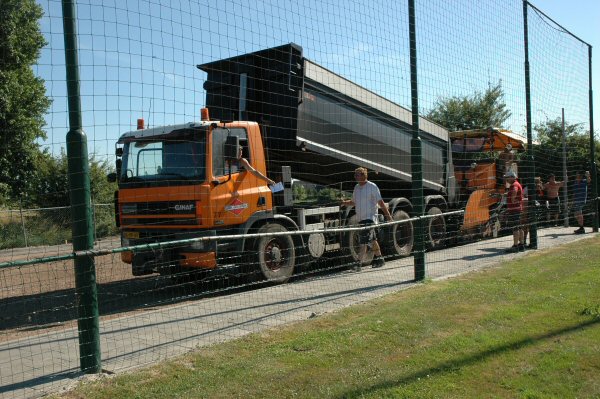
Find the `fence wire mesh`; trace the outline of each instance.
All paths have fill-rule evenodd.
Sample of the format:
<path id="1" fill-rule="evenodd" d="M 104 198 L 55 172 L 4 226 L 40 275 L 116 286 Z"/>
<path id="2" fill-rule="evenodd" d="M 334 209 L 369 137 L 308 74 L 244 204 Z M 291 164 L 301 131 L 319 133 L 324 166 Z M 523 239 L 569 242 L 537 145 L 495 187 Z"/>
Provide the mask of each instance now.
<path id="1" fill-rule="evenodd" d="M 31 120 L 0 102 L 1 169 L 0 182 L 0 397 L 33 397 L 56 391 L 81 375 L 81 357 L 94 355 L 79 349 L 94 334 L 78 330 L 78 319 L 93 317 L 81 312 L 76 261 L 93 259 L 98 297 L 102 370 L 116 372 L 147 365 L 208 345 L 348 306 L 415 284 L 414 247 L 424 242 L 426 278 L 441 278 L 487 267 L 516 256 L 522 244 L 543 249 L 576 239 L 572 231 L 582 223 L 589 233 L 597 220 L 597 176 L 598 136 L 590 135 L 589 46 L 535 7 L 516 0 L 506 1 L 416 1 L 416 81 L 411 75 L 408 2 L 362 1 L 343 3 L 327 1 L 285 2 L 233 0 L 161 3 L 141 0 L 122 2 L 78 1 L 76 21 L 81 115 L 90 155 L 90 189 L 85 203 L 92 204 L 94 249 L 74 252 L 68 180 L 82 170 L 70 171 L 66 135 L 70 128 L 61 1 L 7 1 L 5 18 L 28 28 L 9 32 L 31 59 L 23 64 L 11 49 L 0 63 L 0 79 L 21 76 L 7 85 L 14 104 L 30 104 Z M 414 190 L 413 124 L 419 118 L 423 193 Z M 531 142 L 528 146 L 524 26 L 529 34 Z M 523 212 L 515 212 L 521 194 L 513 198 L 512 172 L 525 189 Z M 356 167 L 364 167 L 374 187 L 357 184 Z M 17 86 L 30 86 L 39 96 L 27 102 Z M 377 230 L 360 223 L 376 218 Z M 416 203 L 423 204 L 423 216 L 414 213 Z M 201 121 L 204 106 L 213 119 Z M 392 216 L 375 204 L 381 199 Z M 410 111 L 418 98 L 418 116 Z"/>

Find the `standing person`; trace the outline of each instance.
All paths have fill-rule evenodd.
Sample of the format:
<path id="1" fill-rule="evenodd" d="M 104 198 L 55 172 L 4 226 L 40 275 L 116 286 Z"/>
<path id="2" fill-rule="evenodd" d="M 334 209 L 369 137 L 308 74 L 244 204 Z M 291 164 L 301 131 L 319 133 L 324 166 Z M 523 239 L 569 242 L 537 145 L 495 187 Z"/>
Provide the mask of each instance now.
<path id="1" fill-rule="evenodd" d="M 545 191 L 544 190 L 544 186 L 542 182 L 541 177 L 535 177 L 534 181 L 536 192 L 536 200 L 541 201 L 539 202 L 546 201 Z"/>
<path id="2" fill-rule="evenodd" d="M 504 174 L 511 170 L 515 157 L 515 155 L 512 150 L 512 146 L 509 142 L 505 147 L 502 153 L 499 154 L 499 167 L 497 171 L 497 177 L 500 178 L 504 177 Z"/>
<path id="3" fill-rule="evenodd" d="M 523 188 L 517 180 L 517 176 L 515 172 L 510 169 L 504 176 L 508 185 L 509 185 L 507 195 L 507 227 L 512 229 L 513 233 L 513 246 L 505 251 L 508 252 L 513 252 L 524 251 L 525 247 L 524 242 L 524 232 L 521 225 L 521 216 L 523 209 Z"/>
<path id="4" fill-rule="evenodd" d="M 533 205 L 534 211 L 537 216 L 537 221 L 540 222 L 545 218 L 548 218 L 548 203 L 544 189 L 544 184 L 540 176 L 534 178 L 534 183 L 536 195 L 536 201 Z M 527 241 L 527 238 L 524 239 Z M 526 188 L 523 189 L 526 190 Z"/>
<path id="5" fill-rule="evenodd" d="M 526 245 L 529 234 L 529 226 L 531 223 L 529 216 L 529 207 L 528 192 L 528 188 L 524 186 L 523 190 L 522 209 L 521 211 L 520 222 L 523 234 L 523 245 Z M 530 243 L 528 247 L 533 248 Z"/>
<path id="6" fill-rule="evenodd" d="M 550 174 L 548 178 L 548 182 L 544 184 L 544 188 L 546 192 L 546 198 L 549 204 L 549 222 L 557 226 L 561 208 L 560 205 L 560 199 L 559 192 L 560 188 L 564 187 L 564 181 L 555 181 L 555 174 Z"/>
<path id="7" fill-rule="evenodd" d="M 586 203 L 587 199 L 587 186 L 591 181 L 590 172 L 586 170 L 585 174 L 580 171 L 576 175 L 576 180 L 574 184 L 574 195 L 573 199 L 574 209 L 574 214 L 579 226 L 579 228 L 573 232 L 576 234 L 583 234 L 585 233 L 583 212 L 583 208 Z M 586 176 L 585 181 L 583 178 L 584 174 Z"/>
<path id="8" fill-rule="evenodd" d="M 355 170 L 354 176 L 357 183 L 354 189 L 352 199 L 342 201 L 342 206 L 355 206 L 356 214 L 360 225 L 375 225 L 378 221 L 378 206 L 381 208 L 387 220 L 392 221 L 391 215 L 381 196 L 379 189 L 375 183 L 368 181 L 368 176 L 367 169 L 360 167 Z M 382 256 L 380 247 L 376 238 L 375 229 L 360 230 L 359 239 L 360 248 L 359 257 L 359 269 L 366 254 L 367 249 L 367 245 L 371 244 L 374 255 L 372 263 L 372 268 L 384 266 L 385 262 Z"/>

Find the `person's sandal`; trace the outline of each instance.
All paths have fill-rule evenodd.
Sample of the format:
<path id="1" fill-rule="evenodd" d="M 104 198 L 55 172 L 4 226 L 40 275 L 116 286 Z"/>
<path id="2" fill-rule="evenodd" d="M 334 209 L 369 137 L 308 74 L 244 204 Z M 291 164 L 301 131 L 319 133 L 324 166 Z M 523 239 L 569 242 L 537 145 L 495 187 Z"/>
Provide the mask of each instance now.
<path id="1" fill-rule="evenodd" d="M 372 268 L 377 268 L 382 267 L 385 265 L 385 261 L 383 257 L 381 256 L 375 256 L 372 262 Z"/>

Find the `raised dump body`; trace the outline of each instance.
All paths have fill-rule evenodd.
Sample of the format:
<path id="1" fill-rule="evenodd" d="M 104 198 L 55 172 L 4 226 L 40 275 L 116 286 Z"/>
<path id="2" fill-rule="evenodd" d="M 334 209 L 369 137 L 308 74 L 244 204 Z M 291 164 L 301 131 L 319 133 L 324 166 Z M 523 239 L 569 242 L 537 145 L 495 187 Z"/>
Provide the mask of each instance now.
<path id="1" fill-rule="evenodd" d="M 269 175 L 276 176 L 283 165 L 290 165 L 295 178 L 311 182 L 350 190 L 354 185 L 353 170 L 360 165 L 372 171 L 368 178 L 378 184 L 385 198 L 400 197 L 410 198 L 411 178 L 411 112 L 406 109 L 350 81 L 303 57 L 301 47 L 294 43 L 204 64 L 197 67 L 209 74 L 203 88 L 207 91 L 206 106 L 210 109 L 211 117 L 217 120 L 245 120 L 259 122 L 263 133 Z M 448 194 L 448 201 L 453 203 L 454 193 L 447 193 L 448 182 L 453 180 L 447 130 L 421 117 L 420 124 L 422 142 L 424 187 L 426 194 Z"/>

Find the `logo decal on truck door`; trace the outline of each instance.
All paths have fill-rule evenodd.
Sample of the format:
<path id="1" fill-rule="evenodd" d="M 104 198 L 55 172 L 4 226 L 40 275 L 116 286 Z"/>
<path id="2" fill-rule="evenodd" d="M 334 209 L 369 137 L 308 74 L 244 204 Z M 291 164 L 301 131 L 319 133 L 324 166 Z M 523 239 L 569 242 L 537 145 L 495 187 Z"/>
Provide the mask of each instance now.
<path id="1" fill-rule="evenodd" d="M 241 202 L 240 200 L 236 198 L 236 199 L 232 201 L 229 205 L 226 205 L 224 209 L 233 213 L 236 215 L 240 215 L 243 211 L 244 209 L 248 208 L 248 204 L 246 203 Z"/>

